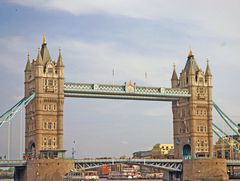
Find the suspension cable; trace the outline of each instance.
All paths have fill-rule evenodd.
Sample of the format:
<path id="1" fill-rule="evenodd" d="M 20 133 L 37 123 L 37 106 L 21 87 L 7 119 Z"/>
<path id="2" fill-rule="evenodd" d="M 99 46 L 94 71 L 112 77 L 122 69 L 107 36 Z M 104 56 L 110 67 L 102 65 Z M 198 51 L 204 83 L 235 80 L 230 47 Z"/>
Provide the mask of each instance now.
<path id="1" fill-rule="evenodd" d="M 240 127 L 227 116 L 213 101 L 213 105 L 215 109 L 224 121 L 232 130 L 233 132 L 234 130 L 234 133 L 240 136 L 239 131 L 238 133 L 238 129 L 240 129 Z M 229 123 L 230 121 L 234 126 L 234 127 Z"/>
<path id="2" fill-rule="evenodd" d="M 36 94 L 35 93 L 34 91 L 29 97 L 25 97 L 21 100 L 15 105 L 3 114 L 0 118 L 0 127 L 4 124 L 2 123 L 8 122 L 20 111 L 25 107 L 34 99 Z"/>
<path id="3" fill-rule="evenodd" d="M 224 137 L 220 136 L 221 135 L 217 132 L 219 131 L 214 128 L 212 129 L 215 134 L 229 146 L 231 147 L 232 146 L 234 150 L 237 150 L 235 151 L 240 152 L 240 150 L 234 145 L 230 145 L 229 142 L 222 138 Z"/>
<path id="4" fill-rule="evenodd" d="M 216 124 L 212 123 L 213 127 L 226 136 L 226 137 L 230 138 L 230 139 L 238 144 L 240 144 L 240 142 L 232 137 L 233 136 L 229 135 L 218 127 Z"/>
<path id="5" fill-rule="evenodd" d="M 213 102 L 213 104 L 216 110 L 217 109 L 220 111 L 222 115 L 226 117 L 235 127 L 240 128 L 238 125 L 239 124 L 237 124 L 232 120 L 220 109 L 218 105 L 217 106 L 215 102 Z"/>

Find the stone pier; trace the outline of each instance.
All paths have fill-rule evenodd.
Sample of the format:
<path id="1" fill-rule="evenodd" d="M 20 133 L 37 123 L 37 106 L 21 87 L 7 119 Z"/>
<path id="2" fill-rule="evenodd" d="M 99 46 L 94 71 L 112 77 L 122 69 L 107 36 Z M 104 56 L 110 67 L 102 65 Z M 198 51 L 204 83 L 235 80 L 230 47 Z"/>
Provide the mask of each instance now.
<path id="1" fill-rule="evenodd" d="M 212 159 L 196 160 L 192 159 L 194 160 L 184 160 L 183 163 L 183 180 L 186 181 L 228 181 L 227 168 L 227 163 L 225 159 Z"/>
<path id="2" fill-rule="evenodd" d="M 69 172 L 70 170 L 74 169 L 74 162 L 73 160 L 55 159 L 44 159 L 40 160 L 29 160 L 27 166 L 24 170 L 16 170 L 15 175 L 15 180 L 18 181 L 62 181 L 65 174 Z"/>

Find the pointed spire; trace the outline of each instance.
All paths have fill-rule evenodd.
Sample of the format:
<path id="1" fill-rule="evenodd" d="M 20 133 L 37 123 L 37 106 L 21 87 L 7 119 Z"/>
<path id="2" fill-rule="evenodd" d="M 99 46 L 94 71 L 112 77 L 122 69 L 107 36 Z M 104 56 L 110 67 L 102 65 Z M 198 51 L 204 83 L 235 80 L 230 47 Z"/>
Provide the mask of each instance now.
<path id="1" fill-rule="evenodd" d="M 188 55 L 188 59 L 189 59 L 194 57 L 192 50 L 190 48 Z"/>
<path id="2" fill-rule="evenodd" d="M 61 50 L 60 48 L 59 50 L 59 54 L 57 64 L 57 66 L 64 66 L 63 61 Z"/>
<path id="3" fill-rule="evenodd" d="M 27 63 L 25 69 L 25 71 L 27 71 L 31 70 L 30 57 L 30 56 L 28 52 L 27 59 Z"/>
<path id="4" fill-rule="evenodd" d="M 171 80 L 178 80 L 178 78 L 175 68 L 176 70 L 176 65 L 174 63 L 173 68 L 173 72 Z"/>
<path id="5" fill-rule="evenodd" d="M 43 34 L 42 41 L 42 45 L 43 45 L 47 44 L 46 40 L 46 36 L 44 35 Z"/>
<path id="6" fill-rule="evenodd" d="M 44 35 L 42 39 L 42 43 L 41 50 L 40 50 L 42 58 L 44 65 L 49 61 L 51 61 L 52 60 L 48 49 L 47 47 L 46 36 Z"/>
<path id="7" fill-rule="evenodd" d="M 212 75 L 209 64 L 209 60 L 207 58 L 207 65 L 205 73 L 206 76 L 212 76 Z"/>
<path id="8" fill-rule="evenodd" d="M 190 50 L 188 54 L 187 60 L 184 70 L 187 74 L 195 74 L 196 72 L 200 70 L 195 60 L 195 58 L 191 49 Z"/>
<path id="9" fill-rule="evenodd" d="M 36 64 L 40 65 L 44 64 L 43 63 L 42 57 L 40 53 L 40 48 L 38 48 L 38 54 L 36 60 Z"/>
<path id="10" fill-rule="evenodd" d="M 188 56 L 192 56 L 193 54 L 192 55 L 192 50 L 190 49 Z"/>

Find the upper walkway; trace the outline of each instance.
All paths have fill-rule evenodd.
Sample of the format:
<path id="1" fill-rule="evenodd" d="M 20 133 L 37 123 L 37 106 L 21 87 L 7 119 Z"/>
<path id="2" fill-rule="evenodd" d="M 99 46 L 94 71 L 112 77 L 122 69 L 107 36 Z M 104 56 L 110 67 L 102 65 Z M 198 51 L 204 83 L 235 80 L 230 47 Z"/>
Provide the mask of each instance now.
<path id="1" fill-rule="evenodd" d="M 170 88 L 156 87 L 148 87 L 138 86 L 134 83 L 133 85 L 131 82 L 127 83 L 124 84 L 126 85 L 117 85 L 97 84 L 93 84 L 73 83 L 65 82 L 64 85 L 64 96 L 67 97 L 76 97 L 95 98 L 114 99 L 118 99 L 139 100 L 162 101 L 173 101 L 178 100 L 181 98 L 186 98 L 191 97 L 191 95 L 188 90 L 189 89 Z"/>
<path id="2" fill-rule="evenodd" d="M 13 167 L 26 166 L 27 165 L 27 161 L 25 160 L 0 160 L 0 167 Z"/>

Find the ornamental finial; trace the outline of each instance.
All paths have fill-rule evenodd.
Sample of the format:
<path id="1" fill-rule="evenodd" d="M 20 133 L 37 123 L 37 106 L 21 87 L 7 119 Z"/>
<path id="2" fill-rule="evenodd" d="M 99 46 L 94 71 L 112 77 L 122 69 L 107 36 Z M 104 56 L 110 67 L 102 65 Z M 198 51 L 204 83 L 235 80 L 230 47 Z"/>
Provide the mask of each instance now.
<path id="1" fill-rule="evenodd" d="M 46 40 L 46 36 L 44 35 L 43 34 L 42 43 L 43 44 L 47 44 Z"/>

